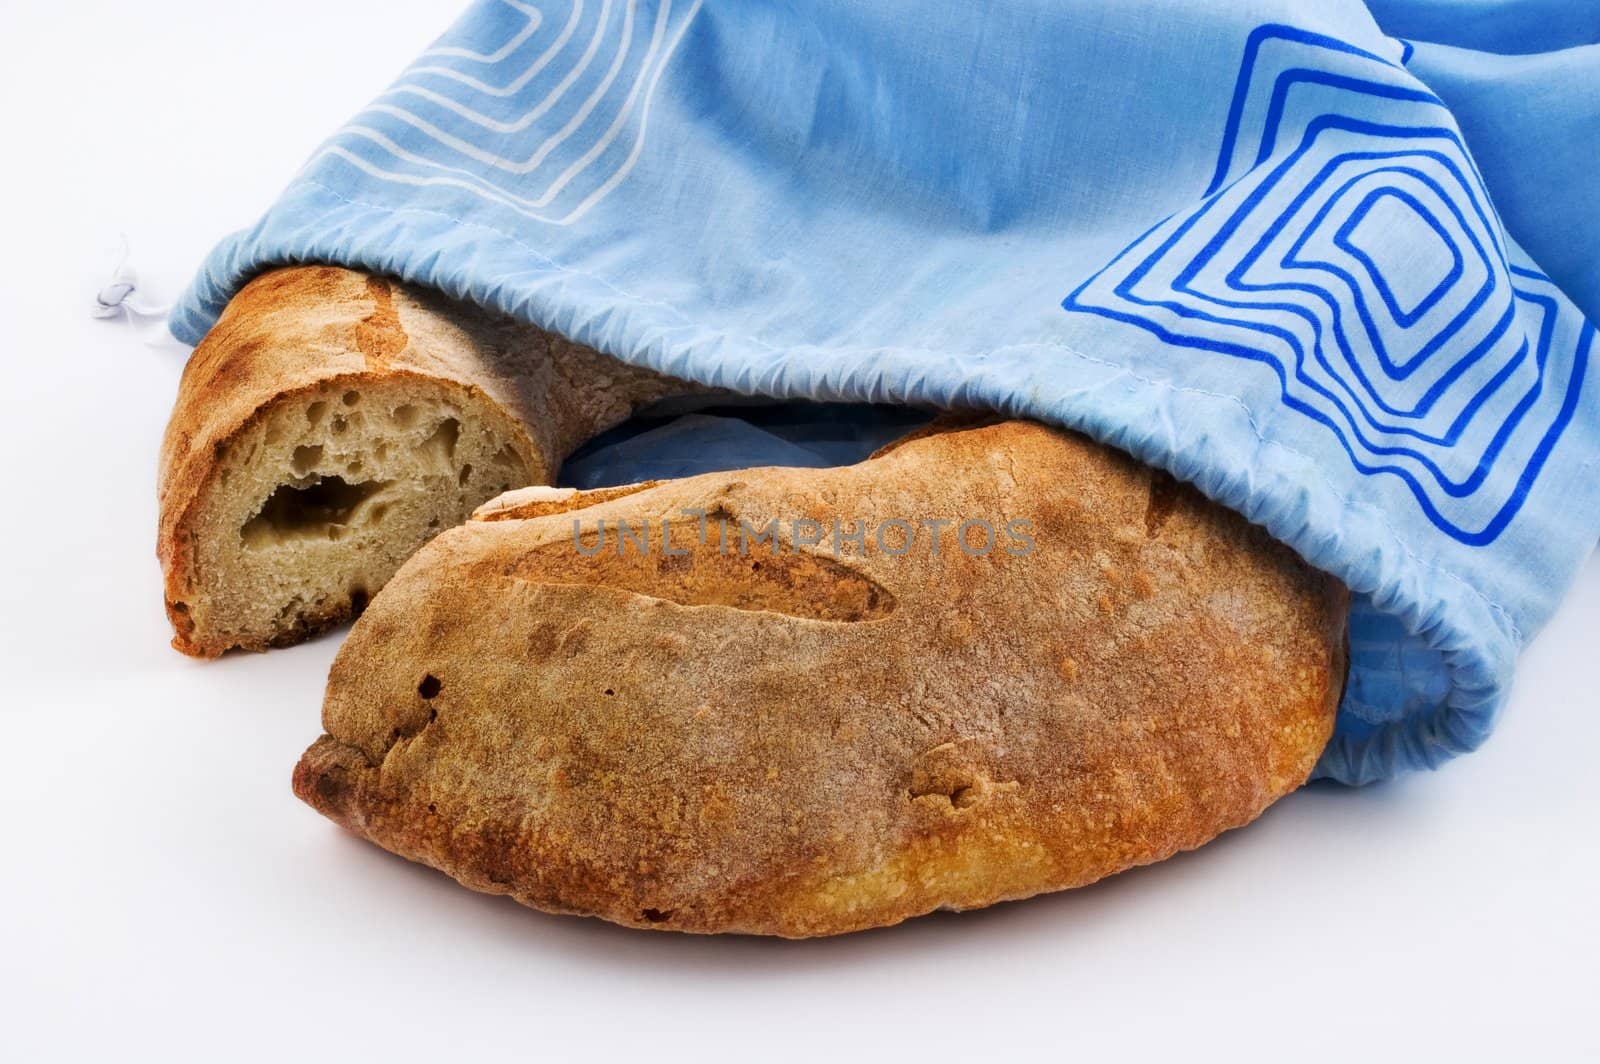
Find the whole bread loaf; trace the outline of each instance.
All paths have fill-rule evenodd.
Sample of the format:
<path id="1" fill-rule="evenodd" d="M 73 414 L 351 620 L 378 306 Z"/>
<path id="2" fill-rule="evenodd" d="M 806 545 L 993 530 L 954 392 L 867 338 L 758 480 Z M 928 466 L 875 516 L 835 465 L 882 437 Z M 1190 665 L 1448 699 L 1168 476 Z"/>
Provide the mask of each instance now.
<path id="1" fill-rule="evenodd" d="M 650 400 L 686 390 L 683 383 L 638 370 L 538 329 L 387 279 L 341 268 L 310 266 L 274 270 L 239 291 L 186 366 L 160 456 L 158 549 L 175 647 L 191 655 L 214 656 L 234 647 L 257 649 L 294 642 L 356 614 L 406 558 L 433 535 L 464 520 L 476 505 L 514 486 L 550 482 L 569 451 Z"/>
<path id="2" fill-rule="evenodd" d="M 1191 848 L 1248 821 L 1305 780 L 1330 734 L 1344 676 L 1345 590 L 1239 517 L 1115 451 L 1035 424 L 1012 422 L 918 434 L 856 466 L 825 470 L 757 469 L 589 494 L 532 490 L 507 496 L 413 556 L 355 626 L 331 670 L 320 737 L 294 771 L 295 793 L 324 814 L 391 851 L 542 910 L 592 915 L 639 928 L 812 937 L 883 925 L 941 908 L 964 909 L 1080 885 Z"/>

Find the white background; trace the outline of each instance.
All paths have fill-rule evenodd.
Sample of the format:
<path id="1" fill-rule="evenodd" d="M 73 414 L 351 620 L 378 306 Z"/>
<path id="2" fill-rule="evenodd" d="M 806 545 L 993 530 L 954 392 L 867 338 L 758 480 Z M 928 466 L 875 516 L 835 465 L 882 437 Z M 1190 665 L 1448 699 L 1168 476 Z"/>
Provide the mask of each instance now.
<path id="1" fill-rule="evenodd" d="M 169 650 L 154 549 L 156 452 L 184 355 L 126 326 L 89 320 L 88 299 L 124 232 L 153 295 L 172 297 L 215 239 L 252 221 L 324 135 L 384 86 L 452 18 L 453 3 L 386 0 L 98 3 L 1 0 L 0 349 L 5 501 L 0 521 L 0 715 L 0 1057 L 10 1061 L 370 1056 L 452 1062 L 496 1051 L 555 1059 L 996 1059 L 1023 1050 L 1061 1059 L 1099 1050 L 1126 1059 L 1240 1059 L 1571 1058 L 1600 1049 L 1595 1027 L 1600 798 L 1592 776 L 1600 741 L 1600 562 L 1591 562 L 1559 616 L 1530 650 L 1504 726 L 1484 750 L 1443 770 L 1360 791 L 1312 787 L 1205 850 L 1080 891 L 811 944 L 650 934 L 535 913 L 467 890 L 344 834 L 292 798 L 289 770 L 318 729 L 321 684 L 339 636 L 285 651 L 197 664 Z"/>

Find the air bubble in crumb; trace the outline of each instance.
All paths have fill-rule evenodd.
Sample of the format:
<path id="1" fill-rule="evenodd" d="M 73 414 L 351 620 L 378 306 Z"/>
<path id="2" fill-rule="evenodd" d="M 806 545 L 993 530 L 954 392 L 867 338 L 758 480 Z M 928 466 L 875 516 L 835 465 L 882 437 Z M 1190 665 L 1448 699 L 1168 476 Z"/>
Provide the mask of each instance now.
<path id="1" fill-rule="evenodd" d="M 301 445 L 294 450 L 291 461 L 291 468 L 296 475 L 305 475 L 319 464 L 323 456 L 323 447 L 319 445 Z"/>

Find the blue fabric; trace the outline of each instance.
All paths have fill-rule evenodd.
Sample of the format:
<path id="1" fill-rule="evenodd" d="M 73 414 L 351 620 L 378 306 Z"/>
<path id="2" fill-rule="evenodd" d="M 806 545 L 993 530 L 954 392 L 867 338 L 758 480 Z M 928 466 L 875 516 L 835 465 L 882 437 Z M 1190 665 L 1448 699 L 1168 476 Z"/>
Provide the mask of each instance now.
<path id="1" fill-rule="evenodd" d="M 639 365 L 756 395 L 834 401 L 983 406 L 1079 429 L 1193 482 L 1344 580 L 1356 595 L 1349 690 L 1319 774 L 1357 783 L 1440 762 L 1481 743 L 1504 703 L 1519 650 L 1549 616 L 1600 532 L 1594 330 L 1578 308 L 1600 313 L 1595 7 L 1547 0 L 1491 5 L 1475 0 L 1171 0 L 1128 5 L 1124 0 L 481 0 L 389 89 L 323 146 L 259 223 L 216 249 L 171 321 L 180 339 L 197 342 L 241 283 L 270 264 L 323 260 L 390 272 L 561 332 Z M 634 471 L 624 455 L 595 476 Z"/>
<path id="2" fill-rule="evenodd" d="M 852 464 L 930 420 L 932 415 L 908 407 L 798 403 L 731 406 L 713 402 L 704 409 L 674 417 L 649 410 L 580 447 L 565 463 L 558 478 L 561 486 L 589 489 L 634 483 L 645 480 L 678 478 L 717 471 L 766 466 L 821 468 Z"/>

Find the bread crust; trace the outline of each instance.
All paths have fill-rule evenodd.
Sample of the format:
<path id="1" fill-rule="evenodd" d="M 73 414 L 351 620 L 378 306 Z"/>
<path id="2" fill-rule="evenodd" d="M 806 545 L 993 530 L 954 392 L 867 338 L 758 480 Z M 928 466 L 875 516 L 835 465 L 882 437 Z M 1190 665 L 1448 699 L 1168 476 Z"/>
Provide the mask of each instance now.
<path id="1" fill-rule="evenodd" d="M 1344 677 L 1346 591 L 1241 518 L 1113 450 L 1031 423 L 1009 422 L 921 436 L 850 468 L 719 473 L 583 500 L 532 497 L 524 520 L 512 502 L 441 536 L 411 559 L 355 626 L 330 672 L 320 737 L 294 770 L 294 792 L 320 812 L 389 850 L 540 910 L 590 915 L 637 928 L 810 937 L 885 925 L 940 908 L 967 909 L 1078 885 L 1191 848 L 1246 822 L 1305 780 L 1331 732 Z M 699 544 L 683 526 L 684 510 L 761 524 L 799 519 L 913 523 L 908 550 L 898 541 L 725 556 Z M 1030 521 L 1032 551 L 932 552 L 923 519 Z M 577 551 L 599 521 L 668 522 L 684 555 Z"/>
<path id="2" fill-rule="evenodd" d="M 332 266 L 302 266 L 270 271 L 241 288 L 185 367 L 159 456 L 157 554 L 164 571 L 166 606 L 177 650 L 210 658 L 236 646 L 254 650 L 296 641 L 349 619 L 353 607 L 348 600 L 302 611 L 294 628 L 270 638 L 220 631 L 198 620 L 191 604 L 206 588 L 196 518 L 220 487 L 218 471 L 226 455 L 281 404 L 303 401 L 319 390 L 360 389 L 395 383 L 433 394 L 493 425 L 524 466 L 526 482 L 552 482 L 564 456 L 591 435 L 620 421 L 648 400 L 688 390 L 683 383 L 642 371 L 533 327 L 382 277 Z"/>

